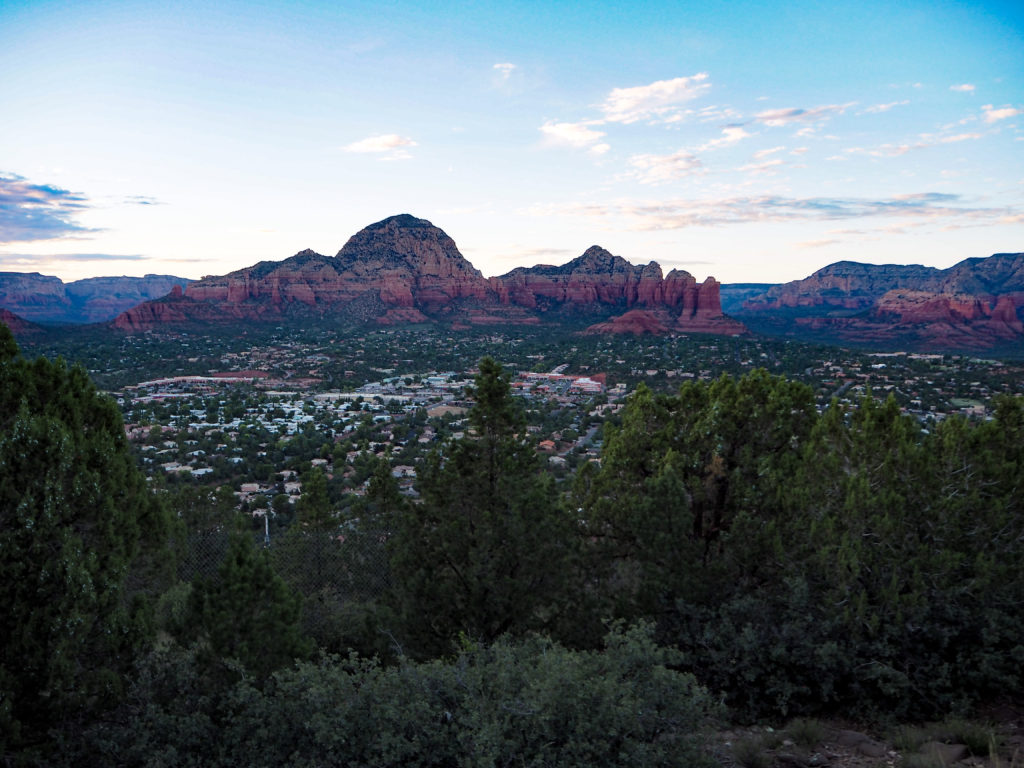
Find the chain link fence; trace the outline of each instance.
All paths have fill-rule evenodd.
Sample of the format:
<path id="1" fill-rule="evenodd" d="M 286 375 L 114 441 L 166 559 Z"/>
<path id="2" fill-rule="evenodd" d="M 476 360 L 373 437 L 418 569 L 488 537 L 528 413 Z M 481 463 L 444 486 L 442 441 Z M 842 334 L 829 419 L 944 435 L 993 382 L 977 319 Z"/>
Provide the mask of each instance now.
<path id="1" fill-rule="evenodd" d="M 261 532 L 253 537 L 255 545 L 266 549 L 273 569 L 301 599 L 303 628 L 322 648 L 332 650 L 346 634 L 354 618 L 365 614 L 368 609 L 384 600 L 390 588 L 390 573 L 384 532 L 356 530 L 347 532 L 306 530 L 294 527 L 283 534 L 269 539 Z M 178 564 L 178 579 L 184 582 L 218 579 L 220 567 L 228 551 L 231 535 L 227 529 L 190 533 L 181 546 Z"/>

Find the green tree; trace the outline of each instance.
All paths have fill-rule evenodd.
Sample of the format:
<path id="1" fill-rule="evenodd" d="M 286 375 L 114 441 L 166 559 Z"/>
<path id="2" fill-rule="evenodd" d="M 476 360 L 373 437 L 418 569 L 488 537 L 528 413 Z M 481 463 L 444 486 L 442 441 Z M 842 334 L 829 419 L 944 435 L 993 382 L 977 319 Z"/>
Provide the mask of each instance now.
<path id="1" fill-rule="evenodd" d="M 418 482 L 422 500 L 399 517 L 390 541 L 392 574 L 399 608 L 413 649 L 427 655 L 448 652 L 460 632 L 475 640 L 490 641 L 502 634 L 554 628 L 561 616 L 571 544 L 575 537 L 570 518 L 562 507 L 552 479 L 542 467 L 534 449 L 524 438 L 524 422 L 500 364 L 484 357 L 469 395 L 476 401 L 468 417 L 472 429 L 463 440 L 451 442 L 425 460 Z"/>
<path id="2" fill-rule="evenodd" d="M 757 584 L 767 549 L 772 548 L 782 508 L 783 490 L 799 464 L 803 447 L 816 418 L 812 391 L 805 386 L 756 370 L 738 380 L 724 375 L 710 384 L 698 381 L 685 384 L 676 397 L 655 395 L 641 384 L 624 408 L 621 427 L 605 426 L 606 439 L 600 468 L 586 467 L 579 475 L 575 490 L 576 505 L 584 511 L 597 568 L 591 582 L 613 601 L 615 612 L 629 616 L 656 615 L 662 617 L 662 630 L 680 602 L 714 605 L 721 600 L 723 584 L 733 589 Z"/>
<path id="3" fill-rule="evenodd" d="M 329 497 L 326 476 L 319 467 L 313 467 L 302 475 L 302 492 L 296 504 L 297 522 L 305 528 L 322 532 L 330 529 L 336 522 Z"/>
<path id="4" fill-rule="evenodd" d="M 117 699 L 134 653 L 145 644 L 149 632 L 147 598 L 162 587 L 158 550 L 169 564 L 166 546 L 170 526 L 164 509 L 151 495 L 129 452 L 117 405 L 97 392 L 83 369 L 41 359 L 29 363 L 20 356 L 7 328 L 0 324 L 0 627 L 0 730 L 14 743 L 87 710 L 99 710 Z"/>
<path id="5" fill-rule="evenodd" d="M 220 566 L 216 578 L 194 583 L 189 606 L 190 624 L 206 642 L 214 655 L 222 659 L 236 659 L 251 671 L 262 677 L 309 654 L 311 645 L 300 629 L 300 600 L 273 570 L 266 550 L 258 550 L 249 534 L 233 534 L 227 554 Z"/>

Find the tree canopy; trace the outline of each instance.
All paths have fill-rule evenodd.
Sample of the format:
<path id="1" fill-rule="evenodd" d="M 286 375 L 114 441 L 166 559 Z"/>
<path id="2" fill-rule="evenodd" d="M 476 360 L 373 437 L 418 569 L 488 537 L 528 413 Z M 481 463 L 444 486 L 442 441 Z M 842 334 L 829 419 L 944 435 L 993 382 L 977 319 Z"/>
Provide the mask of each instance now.
<path id="1" fill-rule="evenodd" d="M 546 628 L 557 621 L 568 555 L 576 536 L 549 474 L 545 473 L 534 448 L 524 437 L 524 421 L 503 369 L 493 359 L 483 358 L 469 395 L 476 401 L 468 416 L 472 432 L 434 452 L 424 464 L 418 484 L 423 502 L 409 506 L 398 519 L 391 543 L 391 561 L 396 593 L 412 647 L 423 653 L 446 653 L 460 633 L 474 641 L 490 641 L 503 634 Z"/>
<path id="2" fill-rule="evenodd" d="M 117 699 L 133 655 L 147 635 L 146 596 L 161 589 L 160 567 L 170 559 L 156 557 L 166 542 L 169 526 L 163 507 L 150 493 L 127 448 L 122 420 L 113 401 L 97 392 L 83 368 L 41 358 L 31 362 L 20 357 L 7 328 L 0 323 L 0 623 L 5 629 L 0 635 L 0 723 L 9 738 L 16 740 L 87 709 L 99 709 Z"/>

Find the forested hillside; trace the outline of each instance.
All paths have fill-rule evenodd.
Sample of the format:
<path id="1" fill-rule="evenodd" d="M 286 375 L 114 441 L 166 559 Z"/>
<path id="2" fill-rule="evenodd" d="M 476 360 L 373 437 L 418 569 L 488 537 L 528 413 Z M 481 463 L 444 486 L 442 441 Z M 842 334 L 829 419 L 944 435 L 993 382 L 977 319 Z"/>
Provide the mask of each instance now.
<path id="1" fill-rule="evenodd" d="M 570 483 L 557 484 L 526 435 L 520 407 L 502 365 L 485 357 L 470 393 L 469 430 L 436 448 L 417 476 L 418 500 L 401 495 L 386 462 L 377 466 L 366 498 L 337 511 L 317 467 L 308 471 L 296 515 L 282 543 L 269 550 L 227 499 L 153 493 L 133 465 L 114 405 L 96 393 L 82 369 L 24 358 L 0 326 L 0 531 L 3 621 L 0 716 L 4 761 L 45 764 L 209 765 L 696 765 L 712 760 L 701 748 L 701 731 L 711 718 L 748 722 L 826 715 L 907 721 L 969 712 L 979 704 L 1024 697 L 1024 401 L 1000 398 L 990 422 L 952 418 L 924 423 L 869 395 L 854 407 L 817 408 L 811 388 L 758 370 L 737 378 L 688 381 L 672 396 L 637 388 L 614 426 L 605 426 L 603 453 Z"/>

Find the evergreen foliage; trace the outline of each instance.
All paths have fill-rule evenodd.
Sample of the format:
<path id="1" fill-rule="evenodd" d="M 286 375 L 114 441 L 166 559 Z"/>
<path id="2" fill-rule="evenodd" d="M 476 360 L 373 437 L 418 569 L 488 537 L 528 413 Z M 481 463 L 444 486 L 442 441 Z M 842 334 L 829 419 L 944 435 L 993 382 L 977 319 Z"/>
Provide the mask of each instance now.
<path id="1" fill-rule="evenodd" d="M 562 507 L 551 476 L 544 471 L 534 447 L 524 439 L 524 421 L 511 394 L 508 378 L 496 361 L 484 357 L 470 395 L 476 402 L 469 415 L 472 434 L 433 453 L 423 466 L 418 481 L 423 503 L 413 505 L 397 518 L 391 541 L 391 568 L 396 597 L 410 651 L 426 656 L 450 652 L 459 633 L 477 641 L 490 642 L 505 633 L 521 634 L 529 630 L 549 629 L 558 621 L 565 592 L 566 568 L 575 536 L 571 521 Z"/>
<path id="2" fill-rule="evenodd" d="M 233 536 L 226 556 L 219 568 L 217 578 L 195 582 L 190 597 L 188 625 L 216 658 L 236 660 L 262 680 L 273 671 L 307 656 L 311 652 L 310 644 L 300 630 L 300 600 L 274 571 L 266 551 L 257 549 L 250 536 L 240 533 Z"/>
<path id="3" fill-rule="evenodd" d="M 574 652 L 545 639 L 501 640 L 489 646 L 464 648 L 454 659 L 382 667 L 374 661 L 328 656 L 281 670 L 260 687 L 245 678 L 213 696 L 188 654 L 156 654 L 143 668 L 129 703 L 114 717 L 96 725 L 66 758 L 72 763 L 202 766 L 270 765 L 421 766 L 676 766 L 688 768 L 710 764 L 701 751 L 701 730 L 714 707 L 709 696 L 690 675 L 673 670 L 674 653 L 657 647 L 646 629 L 616 627 L 602 651 Z"/>
<path id="4" fill-rule="evenodd" d="M 600 470 L 581 473 L 575 493 L 592 533 L 593 583 L 613 615 L 657 618 L 659 640 L 678 646 L 705 684 L 724 693 L 733 710 L 751 717 L 836 711 L 902 717 L 935 716 L 991 696 L 1019 697 L 1024 687 L 1024 576 L 1015 563 L 1024 562 L 1024 517 L 1021 513 L 1021 400 L 1006 398 L 997 404 L 995 420 L 975 426 L 955 417 L 925 429 L 889 399 L 881 403 L 868 394 L 853 409 L 834 404 L 817 417 L 806 388 L 756 372 L 742 379 L 686 384 L 678 397 L 656 397 L 641 387 L 628 403 L 619 430 L 609 430 Z"/>
<path id="5" fill-rule="evenodd" d="M 98 393 L 81 367 L 39 359 L 31 363 L 21 358 L 6 326 L 0 325 L 0 627 L 0 732 L 10 745 L 39 738 L 48 728 L 116 703 L 135 652 L 144 646 L 150 633 L 148 597 L 166 587 L 168 522 L 163 507 L 152 498 L 128 451 L 121 419 L 114 402 Z"/>

